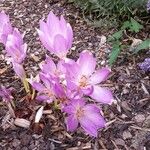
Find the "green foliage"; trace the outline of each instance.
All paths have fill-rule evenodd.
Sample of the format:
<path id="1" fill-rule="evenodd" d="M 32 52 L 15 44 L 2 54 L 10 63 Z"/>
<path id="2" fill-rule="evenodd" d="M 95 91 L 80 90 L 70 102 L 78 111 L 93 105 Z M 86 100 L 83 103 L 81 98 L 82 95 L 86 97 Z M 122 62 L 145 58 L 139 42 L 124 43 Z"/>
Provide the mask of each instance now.
<path id="1" fill-rule="evenodd" d="M 140 51 L 141 50 L 145 49 L 149 49 L 150 47 L 150 39 L 148 39 L 144 41 L 140 44 L 139 45 L 136 49 L 134 53 L 136 53 Z"/>
<path id="2" fill-rule="evenodd" d="M 140 30 L 141 29 L 144 27 L 131 17 L 130 21 L 126 21 L 124 22 L 122 27 L 120 28 L 123 30 L 128 29 L 132 32 L 138 33 Z"/>
<path id="3" fill-rule="evenodd" d="M 108 22 L 108 25 L 115 26 L 115 28 L 118 24 L 119 21 L 121 24 L 122 19 L 124 19 L 128 20 L 134 15 L 140 16 L 142 14 L 146 12 L 146 6 L 147 0 L 68 0 L 72 2 L 73 2 L 78 6 L 79 6 L 86 16 L 88 16 L 89 20 L 96 20 L 96 24 L 102 26 L 106 26 Z M 102 22 L 105 22 L 105 24 L 102 24 Z M 132 20 L 133 22 L 134 24 L 134 20 Z M 110 23 L 111 21 L 111 25 Z M 92 14 L 94 15 L 91 15 Z"/>
<path id="4" fill-rule="evenodd" d="M 133 32 L 138 33 L 143 27 L 142 25 L 137 22 L 137 21 L 132 18 L 131 17 L 130 21 L 125 21 L 122 26 L 120 30 L 111 35 L 108 39 L 108 41 L 112 44 L 112 48 L 113 47 L 111 52 L 109 56 L 109 63 L 111 67 L 113 64 L 117 59 L 117 58 L 119 55 L 122 49 L 123 47 L 124 49 L 124 45 L 121 44 L 121 41 L 123 37 L 125 31 L 128 30 L 131 32 Z M 141 50 L 150 48 L 150 39 L 148 39 L 144 41 L 140 44 L 139 44 L 133 53 L 136 53 L 140 51 Z"/>
<path id="5" fill-rule="evenodd" d="M 111 67 L 116 60 L 119 54 L 121 49 L 120 44 L 119 40 L 118 42 L 117 40 L 113 45 L 112 51 L 111 52 L 109 56 L 109 63 Z"/>

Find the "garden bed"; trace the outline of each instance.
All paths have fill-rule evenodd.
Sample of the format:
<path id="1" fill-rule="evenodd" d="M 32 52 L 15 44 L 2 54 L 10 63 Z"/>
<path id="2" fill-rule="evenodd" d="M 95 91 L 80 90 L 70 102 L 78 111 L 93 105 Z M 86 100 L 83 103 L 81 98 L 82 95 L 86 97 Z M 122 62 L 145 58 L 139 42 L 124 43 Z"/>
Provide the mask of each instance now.
<path id="1" fill-rule="evenodd" d="M 124 149 L 128 150 L 132 149 L 139 150 L 149 149 L 150 145 L 150 98 L 149 94 L 150 90 L 150 80 L 149 74 L 142 71 L 137 64 L 145 59 L 149 53 L 142 53 L 135 55 L 129 56 L 127 52 L 123 51 L 115 64 L 112 68 L 112 72 L 110 77 L 105 84 L 112 90 L 117 103 L 111 105 L 107 105 L 102 107 L 108 126 L 100 131 L 98 138 L 92 138 L 89 136 L 84 134 L 80 129 L 73 133 L 66 131 L 66 127 L 64 123 L 64 119 L 60 111 L 55 111 L 49 107 L 47 110 L 51 110 L 48 115 L 43 116 L 40 126 L 37 130 L 31 124 L 30 128 L 26 129 L 18 127 L 13 124 L 13 118 L 11 118 L 5 105 L 0 104 L 0 150 L 10 149 L 23 150 L 33 149 L 36 150 L 47 150 L 60 149 L 65 150 L 92 149 L 96 150 L 103 149 L 113 150 L 114 149 Z M 71 4 L 66 4 L 65 1 L 59 1 L 37 0 L 33 1 L 29 0 L 16 1 L 10 0 L 6 0 L 0 3 L 0 10 L 4 10 L 10 17 L 13 26 L 19 28 L 22 33 L 26 32 L 24 40 L 28 45 L 28 56 L 25 63 L 25 69 L 28 75 L 35 75 L 39 70 L 39 64 L 45 57 L 45 51 L 39 39 L 37 32 L 35 28 L 39 28 L 39 20 L 42 18 L 46 18 L 47 14 L 52 10 L 57 15 L 63 14 L 67 20 L 72 26 L 74 33 L 74 40 L 69 57 L 78 58 L 79 54 L 82 50 L 89 50 L 94 54 L 98 61 L 98 66 L 107 66 L 108 54 L 110 53 L 111 49 L 110 45 L 102 42 L 102 36 L 107 36 L 112 33 L 102 29 L 95 29 L 86 23 L 81 16 L 80 11 Z M 5 52 L 4 47 L 0 46 L 0 84 L 8 87 L 12 86 L 15 90 L 14 94 L 16 106 L 16 113 L 19 117 L 23 117 L 32 120 L 38 107 L 39 103 L 34 101 L 31 102 L 30 98 L 26 96 L 25 92 L 21 85 L 20 79 L 16 77 L 11 65 L 6 63 L 4 52 Z M 147 36 L 147 32 L 142 34 Z"/>

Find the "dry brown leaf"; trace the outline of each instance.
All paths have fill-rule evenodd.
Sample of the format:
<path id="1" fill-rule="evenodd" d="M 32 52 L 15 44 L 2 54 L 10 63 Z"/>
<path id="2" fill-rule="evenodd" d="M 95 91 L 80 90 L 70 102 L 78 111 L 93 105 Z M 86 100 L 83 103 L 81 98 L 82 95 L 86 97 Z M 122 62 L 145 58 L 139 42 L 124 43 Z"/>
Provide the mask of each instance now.
<path id="1" fill-rule="evenodd" d="M 31 124 L 30 121 L 27 120 L 22 118 L 16 118 L 14 122 L 15 125 L 21 127 L 25 128 L 29 128 L 30 124 Z"/>
<path id="2" fill-rule="evenodd" d="M 5 72 L 7 69 L 7 67 L 5 68 L 0 69 L 0 75 L 4 73 L 5 73 Z"/>

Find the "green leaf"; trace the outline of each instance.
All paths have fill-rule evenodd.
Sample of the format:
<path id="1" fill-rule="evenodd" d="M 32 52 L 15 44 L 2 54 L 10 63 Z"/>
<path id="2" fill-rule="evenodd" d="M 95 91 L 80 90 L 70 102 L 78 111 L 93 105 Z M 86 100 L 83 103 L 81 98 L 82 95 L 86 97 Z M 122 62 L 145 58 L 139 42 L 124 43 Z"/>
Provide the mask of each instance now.
<path id="1" fill-rule="evenodd" d="M 149 49 L 150 47 L 150 39 L 148 39 L 144 41 L 140 44 L 139 45 L 136 49 L 134 53 L 136 53 L 140 51 L 141 50 L 145 49 Z"/>
<path id="2" fill-rule="evenodd" d="M 132 18 L 131 19 L 131 26 L 129 28 L 131 29 L 129 30 L 137 33 L 140 31 L 141 28 L 142 30 L 143 26 L 137 22 L 137 21 Z"/>
<path id="3" fill-rule="evenodd" d="M 119 54 L 120 54 L 121 46 L 120 48 L 120 43 L 118 40 L 113 46 L 112 50 L 109 56 L 109 63 L 111 67 L 112 65 L 115 61 L 116 61 Z"/>
<path id="4" fill-rule="evenodd" d="M 121 30 L 117 32 L 115 32 L 109 39 L 108 37 L 108 41 L 118 40 L 122 37 L 123 33 L 123 31 Z"/>
<path id="5" fill-rule="evenodd" d="M 122 26 L 121 29 L 124 30 L 130 27 L 131 26 L 131 22 L 127 21 L 125 21 Z"/>

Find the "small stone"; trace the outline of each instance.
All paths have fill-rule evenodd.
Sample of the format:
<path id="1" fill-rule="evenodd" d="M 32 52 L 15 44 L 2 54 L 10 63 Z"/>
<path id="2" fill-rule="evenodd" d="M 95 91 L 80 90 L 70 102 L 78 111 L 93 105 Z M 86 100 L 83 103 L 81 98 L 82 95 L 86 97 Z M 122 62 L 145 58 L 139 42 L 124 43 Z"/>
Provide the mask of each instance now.
<path id="1" fill-rule="evenodd" d="M 119 145 L 124 146 L 125 145 L 125 141 L 123 139 L 119 138 L 115 140 L 116 145 Z"/>
<path id="2" fill-rule="evenodd" d="M 123 134 L 123 138 L 124 140 L 132 138 L 132 136 L 130 132 L 128 131 L 124 131 Z"/>
<path id="3" fill-rule="evenodd" d="M 139 114 L 135 116 L 135 120 L 137 123 L 141 123 L 145 120 L 145 116 L 143 114 Z"/>
<path id="4" fill-rule="evenodd" d="M 31 136 L 29 135 L 24 135 L 21 140 L 21 144 L 24 145 L 28 145 L 29 144 L 31 140 Z"/>
<path id="5" fill-rule="evenodd" d="M 16 139 L 14 139 L 12 143 L 13 147 L 18 147 L 20 144 L 21 143 L 20 140 Z"/>
<path id="6" fill-rule="evenodd" d="M 28 148 L 26 147 L 24 147 L 20 150 L 28 150 Z"/>

